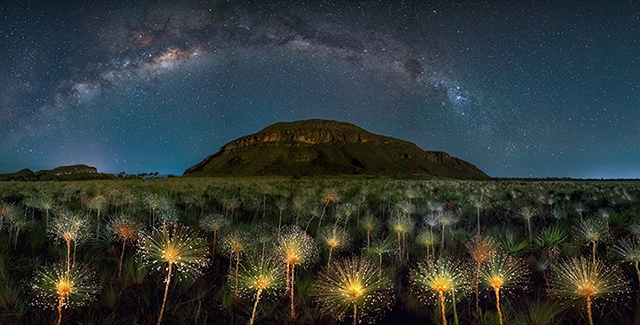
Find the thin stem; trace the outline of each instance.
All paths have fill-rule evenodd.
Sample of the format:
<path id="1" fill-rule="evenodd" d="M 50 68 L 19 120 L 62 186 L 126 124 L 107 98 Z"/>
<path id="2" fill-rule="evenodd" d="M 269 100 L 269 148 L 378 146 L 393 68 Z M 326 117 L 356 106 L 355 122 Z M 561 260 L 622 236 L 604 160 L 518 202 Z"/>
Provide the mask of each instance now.
<path id="1" fill-rule="evenodd" d="M 590 325 L 593 325 L 592 313 L 591 306 L 591 297 L 589 296 L 586 297 L 587 301 L 587 308 L 589 321 Z"/>
<path id="2" fill-rule="evenodd" d="M 169 287 L 172 269 L 172 262 L 169 262 L 169 266 L 168 273 L 163 301 L 159 317 L 157 323 L 157 325 L 160 325 L 163 315 L 164 310 Z"/>
<path id="3" fill-rule="evenodd" d="M 235 269 L 236 273 L 236 280 L 235 291 L 235 295 L 238 296 L 238 278 L 239 260 L 239 253 L 236 253 L 236 265 Z"/>
<path id="4" fill-rule="evenodd" d="M 214 234 L 213 247 L 213 253 L 212 258 L 215 258 L 217 247 L 217 230 L 218 229 L 214 230 Z"/>
<path id="5" fill-rule="evenodd" d="M 64 295 L 60 295 L 59 301 L 58 310 L 59 315 L 58 316 L 57 325 L 59 325 L 61 324 L 62 312 L 62 307 L 64 299 Z"/>
<path id="6" fill-rule="evenodd" d="M 332 251 L 334 247 L 330 247 L 330 251 L 328 260 L 328 264 L 327 267 L 331 266 L 330 265 L 331 258 L 332 254 Z"/>
<path id="7" fill-rule="evenodd" d="M 402 257 L 401 240 L 401 236 L 399 231 L 397 232 L 398 240 L 398 253 L 400 260 L 401 261 L 402 261 Z"/>
<path id="8" fill-rule="evenodd" d="M 450 290 L 452 290 L 452 296 L 454 312 L 454 323 L 457 325 L 459 325 L 459 321 L 457 311 L 456 301 L 455 292 L 455 287 L 454 287 Z"/>
<path id="9" fill-rule="evenodd" d="M 435 239 L 433 239 L 433 226 L 430 226 L 430 233 L 431 237 L 434 241 L 434 245 L 435 243 Z M 435 255 L 435 250 L 434 252 L 434 257 Z"/>
<path id="10" fill-rule="evenodd" d="M 502 314 L 500 307 L 499 288 L 496 288 L 495 290 L 496 300 L 496 304 L 499 317 L 500 323 L 500 325 L 503 325 Z M 591 325 L 593 325 L 592 323 Z"/>
<path id="11" fill-rule="evenodd" d="M 406 255 L 406 232 L 403 232 L 402 235 L 402 247 L 403 260 L 404 260 L 406 256 L 407 258 L 409 257 L 404 255 Z"/>
<path id="12" fill-rule="evenodd" d="M 121 279 L 121 272 L 123 259 L 125 248 L 126 240 L 127 239 L 123 240 L 122 250 L 120 258 L 119 271 L 118 275 L 118 279 Z"/>
<path id="13" fill-rule="evenodd" d="M 481 265 L 479 262 L 478 265 L 475 280 L 475 286 L 476 306 L 476 310 L 479 314 L 480 311 L 479 304 L 479 287 L 478 289 L 479 281 L 479 276 Z"/>
<path id="14" fill-rule="evenodd" d="M 19 232 L 20 230 L 19 226 L 16 230 L 14 241 L 14 249 L 16 248 L 17 244 L 17 240 L 19 236 Z"/>
<path id="15" fill-rule="evenodd" d="M 292 320 L 295 319 L 294 299 L 294 276 L 295 264 L 292 264 L 291 267 L 291 294 L 290 292 L 291 300 L 291 313 L 290 315 Z"/>
<path id="16" fill-rule="evenodd" d="M 593 262 L 595 265 L 596 259 L 595 261 L 596 251 L 596 241 L 592 241 L 592 248 Z"/>
<path id="17" fill-rule="evenodd" d="M 288 291 L 290 287 L 290 266 L 288 263 L 286 266 L 286 287 Z"/>
<path id="18" fill-rule="evenodd" d="M 250 321 L 250 325 L 253 325 L 255 317 L 255 314 L 257 306 L 260 296 L 261 293 L 263 289 L 261 288 L 259 288 L 257 293 L 255 303 L 254 301 L 254 305 L 252 315 Z"/>
<path id="19" fill-rule="evenodd" d="M 312 216 L 307 223 L 307 224 L 305 228 L 305 232 L 307 231 L 309 226 L 311 222 L 314 218 L 315 216 L 312 215 Z"/>
<path id="20" fill-rule="evenodd" d="M 441 306 L 442 316 L 443 325 L 447 325 L 447 322 L 445 312 L 445 299 L 444 295 L 442 291 L 439 291 L 440 299 Z"/>
<path id="21" fill-rule="evenodd" d="M 547 275 L 547 271 L 542 271 L 542 274 L 546 284 L 547 292 L 550 294 L 552 291 L 550 283 L 549 276 Z M 553 301 L 554 298 L 553 295 L 550 295 L 550 297 Z"/>
<path id="22" fill-rule="evenodd" d="M 353 304 L 354 308 L 353 319 L 353 325 L 356 325 L 357 324 L 356 320 L 357 322 L 357 306 L 355 302 Z"/>
<path id="23" fill-rule="evenodd" d="M 444 251 L 445 245 L 445 227 L 443 224 L 442 228 L 442 232 L 441 236 L 442 241 L 441 245 L 440 256 L 442 256 L 442 252 Z"/>
<path id="24" fill-rule="evenodd" d="M 72 264 L 75 265 L 75 259 L 77 247 L 77 240 L 78 239 L 74 240 L 74 252 L 73 257 Z"/>
<path id="25" fill-rule="evenodd" d="M 379 277 L 378 275 L 379 279 L 381 276 L 381 272 L 382 258 L 382 254 L 379 254 Z"/>
<path id="26" fill-rule="evenodd" d="M 70 239 L 68 239 L 66 240 L 67 246 L 67 275 L 69 274 L 70 270 Z"/>
<path id="27" fill-rule="evenodd" d="M 479 236 L 480 234 L 480 212 L 478 207 L 477 212 L 477 232 Z"/>

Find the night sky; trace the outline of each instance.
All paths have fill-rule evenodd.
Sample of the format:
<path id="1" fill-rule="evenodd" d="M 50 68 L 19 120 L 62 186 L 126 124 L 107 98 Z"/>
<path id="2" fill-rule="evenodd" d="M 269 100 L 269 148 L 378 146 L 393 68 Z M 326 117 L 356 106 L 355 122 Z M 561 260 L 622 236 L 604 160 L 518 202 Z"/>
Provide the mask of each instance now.
<path id="1" fill-rule="evenodd" d="M 121 1 L 4 1 L 0 6 L 0 173 L 11 173 L 27 167 L 34 171 L 65 165 L 86 164 L 108 173 L 130 173 L 155 172 L 179 175 L 232 140 L 277 122 L 316 118 L 350 122 L 372 132 L 413 142 L 425 150 L 440 150 L 474 164 L 492 177 L 640 178 L 640 2 L 635 0 L 569 1 L 293 1 L 289 2 L 237 1 Z"/>

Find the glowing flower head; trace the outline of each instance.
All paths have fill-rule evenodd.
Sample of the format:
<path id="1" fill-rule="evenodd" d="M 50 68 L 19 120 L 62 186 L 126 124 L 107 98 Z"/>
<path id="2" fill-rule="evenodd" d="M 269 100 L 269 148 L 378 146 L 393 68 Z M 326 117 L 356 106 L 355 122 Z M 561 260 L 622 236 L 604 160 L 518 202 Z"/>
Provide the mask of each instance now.
<path id="1" fill-rule="evenodd" d="M 497 252 L 498 245 L 494 238 L 482 235 L 476 235 L 468 242 L 466 246 L 471 256 L 476 263 L 481 265 L 489 261 L 493 255 Z"/>
<path id="2" fill-rule="evenodd" d="M 569 303 L 572 303 L 578 300 L 585 300 L 587 307 L 587 311 L 590 324 L 593 324 L 592 313 L 592 304 L 594 300 L 614 300 L 620 295 L 629 291 L 629 285 L 622 275 L 621 271 L 616 266 L 608 267 L 600 261 L 590 261 L 582 257 L 561 261 L 551 266 L 552 273 L 551 286 L 551 295 L 558 297 Z"/>
<path id="3" fill-rule="evenodd" d="M 507 290 L 513 288 L 519 288 L 526 289 L 527 279 L 529 272 L 523 260 L 514 257 L 506 254 L 501 254 L 499 253 L 494 255 L 484 266 L 480 271 L 480 275 L 482 283 L 493 290 Z"/>
<path id="4" fill-rule="evenodd" d="M 66 263 L 58 263 L 46 266 L 37 271 L 32 284 L 32 288 L 36 295 L 36 299 L 35 304 L 46 308 L 56 309 L 56 307 L 65 308 L 82 306 L 94 300 L 100 289 L 95 272 L 84 264 L 76 262 L 67 274 L 67 267 Z"/>
<path id="5" fill-rule="evenodd" d="M 418 263 L 417 268 L 411 270 L 411 281 L 414 286 L 419 289 L 421 297 L 428 301 L 434 301 L 426 297 L 441 294 L 450 296 L 453 291 L 457 291 L 459 297 L 469 290 L 470 277 L 468 270 L 464 269 L 461 264 L 450 258 L 440 258 L 436 260 L 427 260 L 426 263 Z"/>
<path id="6" fill-rule="evenodd" d="M 56 217 L 49 226 L 48 231 L 55 239 L 66 241 L 80 241 L 87 237 L 88 232 L 86 228 L 87 224 L 86 220 L 80 217 L 78 214 L 74 213 L 67 209 L 61 209 L 56 212 Z"/>
<path id="7" fill-rule="evenodd" d="M 325 245 L 331 249 L 338 249 L 343 248 L 348 245 L 351 241 L 351 236 L 346 231 L 339 227 L 332 226 L 328 226 L 323 228 L 320 232 L 320 240 L 323 245 Z"/>
<path id="8" fill-rule="evenodd" d="M 206 250 L 206 245 L 203 239 L 191 232 L 189 228 L 182 226 L 172 226 L 164 229 L 154 229 L 151 234 L 142 236 L 140 242 L 140 255 L 144 263 L 159 271 L 167 264 L 171 263 L 182 276 L 196 276 L 200 275 L 202 269 L 206 266 L 208 262 L 205 256 Z"/>
<path id="9" fill-rule="evenodd" d="M 341 259 L 331 265 L 320 274 L 314 288 L 315 295 L 323 311 L 340 320 L 352 312 L 355 321 L 370 314 L 376 314 L 388 308 L 391 302 L 392 292 L 392 286 L 390 280 L 385 276 L 379 276 L 377 266 L 369 260 L 358 257 L 354 257 L 347 259 Z"/>
<path id="10" fill-rule="evenodd" d="M 135 220 L 130 216 L 124 215 L 119 215 L 112 218 L 108 226 L 108 227 L 115 236 L 121 240 L 134 241 L 138 239 L 140 235 L 143 228 L 143 225 L 139 222 Z"/>
<path id="11" fill-rule="evenodd" d="M 307 265 L 313 263 L 317 258 L 317 247 L 312 237 L 299 227 L 294 225 L 294 226 L 285 227 L 278 237 L 276 251 L 281 260 L 286 264 L 291 265 Z"/>
<path id="12" fill-rule="evenodd" d="M 209 214 L 204 217 L 200 221 L 200 226 L 204 231 L 209 232 L 216 232 L 226 227 L 230 226 L 230 220 L 221 214 L 215 213 L 213 214 Z"/>
<path id="13" fill-rule="evenodd" d="M 284 288 L 285 282 L 285 276 L 283 265 L 271 258 L 253 258 L 243 263 L 242 267 L 238 275 L 239 279 L 240 292 L 244 295 L 254 294 L 258 291 L 264 292 L 277 291 Z M 229 276 L 232 287 L 234 284 L 233 277 Z"/>
<path id="14" fill-rule="evenodd" d="M 620 270 L 616 267 L 609 267 L 600 261 L 593 262 L 582 257 L 565 260 L 551 265 L 552 275 L 552 294 L 561 298 L 570 300 L 585 299 L 588 297 L 591 299 L 608 299 L 613 298 L 618 294 L 627 292 L 629 288 L 628 282 L 624 278 Z"/>

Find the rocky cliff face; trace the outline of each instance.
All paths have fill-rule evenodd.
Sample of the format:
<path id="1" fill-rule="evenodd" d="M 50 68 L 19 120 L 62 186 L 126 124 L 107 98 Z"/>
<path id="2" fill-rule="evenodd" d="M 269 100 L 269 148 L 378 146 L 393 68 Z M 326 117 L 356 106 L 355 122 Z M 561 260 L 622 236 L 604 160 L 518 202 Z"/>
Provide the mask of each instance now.
<path id="1" fill-rule="evenodd" d="M 98 174 L 97 168 L 84 165 L 73 165 L 71 166 L 63 166 L 55 168 L 51 170 L 41 170 L 35 173 L 36 176 L 41 175 L 49 177 L 54 176 L 76 175 L 79 174 Z"/>
<path id="2" fill-rule="evenodd" d="M 451 156 L 444 152 L 424 151 L 414 144 L 410 142 L 371 133 L 352 124 L 341 122 L 315 119 L 309 120 L 274 124 L 254 134 L 244 136 L 228 143 L 217 153 L 185 171 L 185 175 L 202 176 L 260 175 L 325 174 L 355 174 L 416 175 L 423 175 L 470 179 L 484 179 L 489 177 L 471 164 Z"/>
<path id="3" fill-rule="evenodd" d="M 366 131 L 352 124 L 332 121 L 320 120 L 312 120 L 284 123 L 277 123 L 262 130 L 257 133 L 245 136 L 230 142 L 222 147 L 221 151 L 227 152 L 248 147 L 273 144 L 298 145 L 342 145 L 348 143 L 387 143 L 395 139 L 374 134 Z"/>
<path id="4" fill-rule="evenodd" d="M 28 169 L 24 169 L 18 172 L 10 174 L 0 174 L 0 180 L 62 180 L 85 179 L 104 179 L 109 178 L 108 174 L 102 174 L 98 173 L 97 168 L 84 165 L 74 165 L 72 166 L 63 166 L 55 168 L 51 170 L 41 170 L 35 173 Z"/>
<path id="5" fill-rule="evenodd" d="M 271 143 L 283 143 L 291 145 L 309 145 L 328 144 L 337 145 L 347 143 L 363 143 L 371 141 L 371 137 L 366 134 L 343 133 L 339 132 L 335 133 L 328 130 L 286 130 L 278 131 L 266 132 L 262 134 L 255 134 L 243 137 L 227 144 L 221 149 L 224 151 L 230 151 L 247 147 L 259 145 L 267 145 Z"/>
<path id="6" fill-rule="evenodd" d="M 54 169 L 50 172 L 57 176 L 61 175 L 84 174 L 96 174 L 98 173 L 97 168 L 84 165 L 74 165 L 72 166 L 66 166 L 58 167 Z"/>

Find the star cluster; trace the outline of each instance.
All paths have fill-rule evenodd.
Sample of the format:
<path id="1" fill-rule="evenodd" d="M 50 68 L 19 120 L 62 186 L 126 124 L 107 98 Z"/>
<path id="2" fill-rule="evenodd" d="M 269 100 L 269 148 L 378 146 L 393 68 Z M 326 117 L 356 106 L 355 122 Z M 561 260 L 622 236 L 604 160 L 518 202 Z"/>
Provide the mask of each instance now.
<path id="1" fill-rule="evenodd" d="M 599 1 L 581 5 L 550 2 L 410 1 L 367 2 L 337 1 L 300 2 L 222 1 L 99 2 L 11 1 L 1 6 L 0 55 L 5 63 L 0 68 L 0 174 L 27 168 L 36 170 L 81 163 L 97 167 L 101 172 L 154 172 L 179 174 L 235 138 L 255 132 L 275 122 L 319 118 L 351 122 L 370 131 L 411 141 L 426 150 L 442 150 L 476 165 L 493 177 L 574 177 L 639 178 L 640 105 L 640 6 L 630 1 Z"/>

